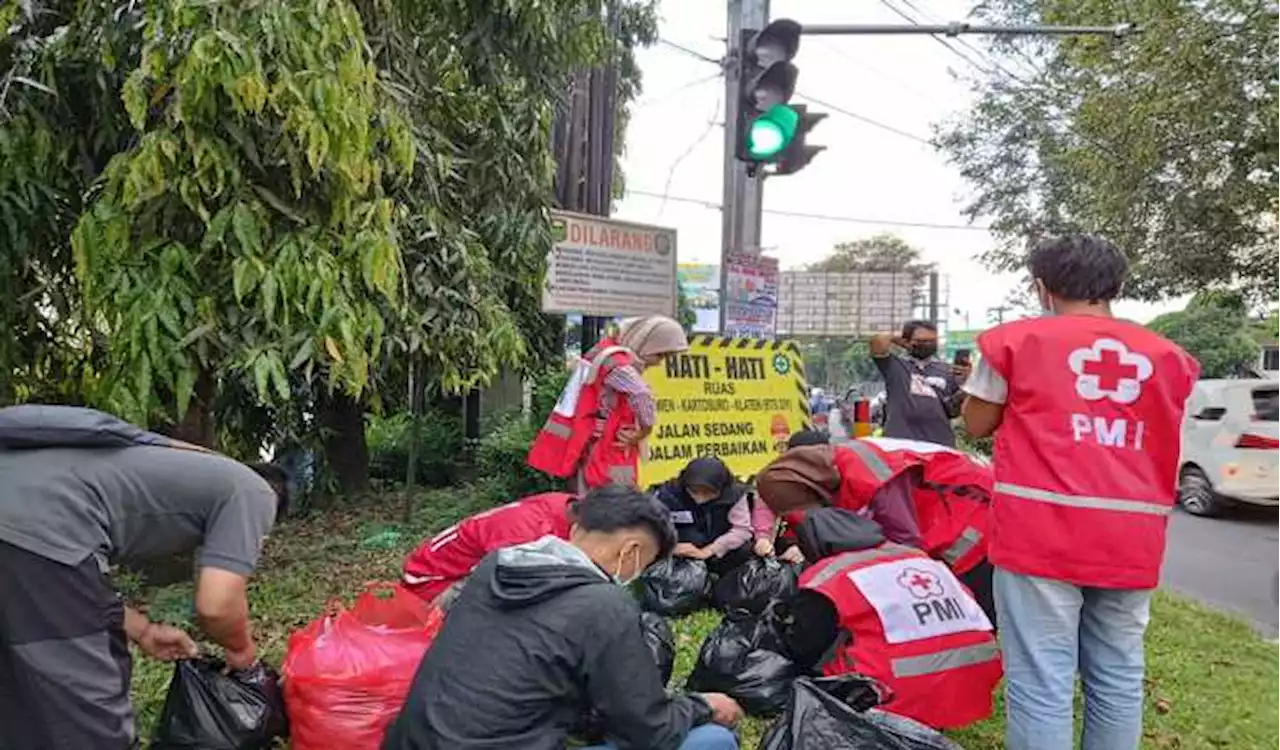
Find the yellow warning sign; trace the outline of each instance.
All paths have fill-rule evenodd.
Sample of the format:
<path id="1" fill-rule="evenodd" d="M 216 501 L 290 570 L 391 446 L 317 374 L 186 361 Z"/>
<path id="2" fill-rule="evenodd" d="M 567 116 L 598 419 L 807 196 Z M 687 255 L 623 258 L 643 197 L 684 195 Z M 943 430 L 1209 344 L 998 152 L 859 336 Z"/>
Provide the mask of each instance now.
<path id="1" fill-rule="evenodd" d="M 791 434 L 809 426 L 808 400 L 802 358 L 795 342 L 699 335 L 692 337 L 689 352 L 667 358 L 664 364 L 646 369 L 645 378 L 656 394 L 658 422 L 648 441 L 648 459 L 641 467 L 641 487 L 648 487 L 675 477 L 694 458 L 717 455 L 741 480 L 753 476 L 780 453 Z"/>

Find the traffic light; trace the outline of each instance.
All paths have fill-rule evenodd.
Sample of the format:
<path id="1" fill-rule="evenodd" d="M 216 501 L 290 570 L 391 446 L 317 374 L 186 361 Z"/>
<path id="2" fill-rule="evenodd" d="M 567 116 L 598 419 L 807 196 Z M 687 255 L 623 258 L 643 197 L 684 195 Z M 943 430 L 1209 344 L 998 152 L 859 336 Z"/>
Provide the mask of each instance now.
<path id="1" fill-rule="evenodd" d="M 805 133 L 825 115 L 808 113 L 805 107 L 788 103 L 794 93 L 798 71 L 791 61 L 797 53 L 802 29 L 801 24 L 789 19 L 780 19 L 770 23 L 762 30 L 743 30 L 741 41 L 738 72 L 739 107 L 735 128 L 736 158 L 747 163 L 751 174 L 762 164 L 779 165 L 770 174 L 790 174 L 804 167 L 821 148 L 804 146 Z"/>
<path id="2" fill-rule="evenodd" d="M 767 173 L 774 176 L 790 175 L 806 167 L 816 154 L 824 150 L 826 146 L 811 146 L 806 144 L 807 133 L 820 121 L 828 116 L 825 112 L 810 113 L 806 105 L 792 105 L 797 121 L 794 134 L 790 142 L 777 157 L 774 169 Z"/>

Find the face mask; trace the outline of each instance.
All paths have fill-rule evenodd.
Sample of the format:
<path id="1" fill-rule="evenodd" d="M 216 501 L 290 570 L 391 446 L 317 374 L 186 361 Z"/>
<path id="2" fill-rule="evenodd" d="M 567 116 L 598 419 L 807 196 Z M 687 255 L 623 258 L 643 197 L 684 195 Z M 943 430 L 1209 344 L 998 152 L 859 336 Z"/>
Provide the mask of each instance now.
<path id="1" fill-rule="evenodd" d="M 619 554 L 618 564 L 611 579 L 618 585 L 624 587 L 628 587 L 638 579 L 643 571 L 640 569 L 639 560 L 639 550 L 636 546 L 634 555 L 635 559 L 635 565 L 631 576 L 623 580 L 621 573 L 623 562 L 623 553 Z"/>
<path id="2" fill-rule="evenodd" d="M 918 343 L 913 343 L 910 350 L 913 357 L 920 359 L 927 359 L 932 357 L 936 354 L 938 347 L 937 342 L 922 342 Z"/>

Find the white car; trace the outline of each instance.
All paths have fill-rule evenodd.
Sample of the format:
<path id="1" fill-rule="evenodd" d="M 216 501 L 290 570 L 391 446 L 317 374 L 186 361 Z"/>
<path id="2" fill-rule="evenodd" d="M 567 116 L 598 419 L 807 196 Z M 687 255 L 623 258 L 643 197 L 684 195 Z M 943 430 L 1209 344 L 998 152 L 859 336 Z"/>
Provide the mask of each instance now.
<path id="1" fill-rule="evenodd" d="M 1271 506 L 1280 504 L 1277 466 L 1280 461 L 1280 403 L 1277 382 L 1269 380 L 1204 380 L 1197 383 L 1188 402 L 1182 432 L 1183 440 L 1178 495 L 1180 504 L 1187 512 L 1201 516 L 1217 515 L 1231 505 L 1240 503 Z"/>

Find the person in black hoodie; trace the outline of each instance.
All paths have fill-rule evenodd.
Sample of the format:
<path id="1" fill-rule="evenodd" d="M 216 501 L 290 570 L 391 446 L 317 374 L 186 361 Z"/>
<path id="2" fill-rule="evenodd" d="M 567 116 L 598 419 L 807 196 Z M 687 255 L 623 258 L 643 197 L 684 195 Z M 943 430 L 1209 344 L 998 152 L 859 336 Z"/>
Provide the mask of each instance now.
<path id="1" fill-rule="evenodd" d="M 717 457 L 703 457 L 690 462 L 678 477 L 665 483 L 658 488 L 656 495 L 668 509 L 677 535 L 676 556 L 704 560 L 713 573 L 723 575 L 752 558 L 750 544 L 753 538 L 751 508 L 746 486 L 737 482 L 726 465 Z"/>
<path id="2" fill-rule="evenodd" d="M 595 490 L 579 501 L 569 542 L 551 536 L 489 554 L 475 569 L 418 669 L 401 713 L 386 734 L 382 750 L 562 750 L 575 721 L 589 709 L 599 714 L 611 744 L 602 747 L 627 750 L 736 750 L 738 744 L 730 729 L 743 715 L 737 703 L 723 694 L 667 695 L 655 662 L 643 640 L 638 606 L 624 587 L 658 558 L 669 554 L 676 543 L 666 509 L 654 499 L 631 488 L 616 485 Z"/>

